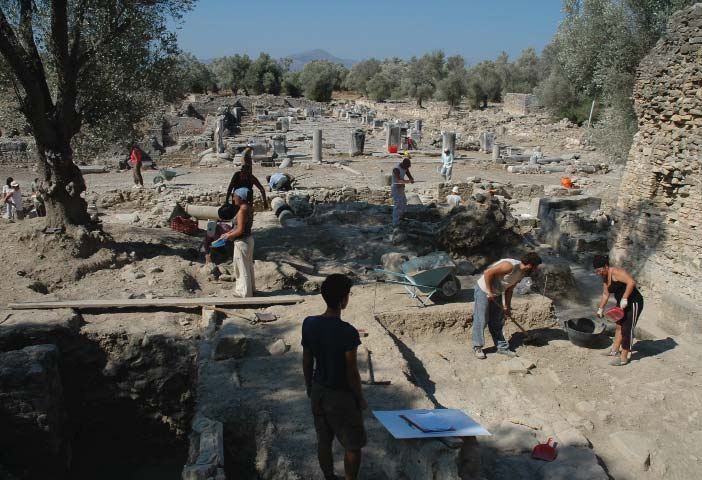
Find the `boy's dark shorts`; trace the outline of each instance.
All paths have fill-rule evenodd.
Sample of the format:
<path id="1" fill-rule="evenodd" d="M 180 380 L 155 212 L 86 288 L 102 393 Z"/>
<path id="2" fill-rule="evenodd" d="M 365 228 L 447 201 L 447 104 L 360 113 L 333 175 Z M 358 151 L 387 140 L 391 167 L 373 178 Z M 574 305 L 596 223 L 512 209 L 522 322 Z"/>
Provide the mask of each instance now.
<path id="1" fill-rule="evenodd" d="M 320 443 L 332 443 L 334 435 L 346 450 L 359 450 L 366 445 L 367 440 L 363 422 L 362 412 L 351 392 L 332 389 L 313 383 L 311 393 L 311 404 L 317 436 Z"/>

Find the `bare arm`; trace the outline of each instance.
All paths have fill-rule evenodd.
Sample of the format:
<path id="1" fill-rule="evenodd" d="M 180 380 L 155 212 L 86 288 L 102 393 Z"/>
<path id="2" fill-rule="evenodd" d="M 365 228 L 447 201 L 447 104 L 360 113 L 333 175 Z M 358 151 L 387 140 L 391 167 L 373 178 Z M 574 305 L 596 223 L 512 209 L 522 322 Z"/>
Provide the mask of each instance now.
<path id="1" fill-rule="evenodd" d="M 263 200 L 264 208 L 268 208 L 266 193 L 264 188 L 258 179 L 254 176 L 252 176 L 252 180 L 254 184 L 259 190 L 261 194 Z"/>
<path id="2" fill-rule="evenodd" d="M 504 261 L 506 262 L 501 262 L 487 269 L 484 274 L 488 297 L 492 297 L 497 296 L 492 292 L 492 288 L 491 286 L 494 275 L 506 275 L 511 272 L 513 267 L 511 263 Z"/>
<path id="3" fill-rule="evenodd" d="M 598 309 L 603 309 L 607 303 L 610 295 L 610 293 L 608 289 L 608 283 L 604 281 L 603 286 L 603 291 L 600 304 Z"/>
<path id="4" fill-rule="evenodd" d="M 410 183 L 414 183 L 414 179 L 409 170 L 408 168 L 406 171 L 406 174 L 410 181 L 408 182 Z"/>
<path id="5" fill-rule="evenodd" d="M 225 203 L 229 203 L 229 199 L 234 189 L 235 182 L 236 176 L 236 172 L 232 177 L 228 186 L 225 199 Z"/>
<path id="6" fill-rule="evenodd" d="M 504 295 L 504 306 L 507 313 L 511 313 L 511 303 L 513 295 L 513 292 L 515 287 L 513 286 L 505 290 Z"/>
<path id="7" fill-rule="evenodd" d="M 611 268 L 612 272 L 612 278 L 617 281 L 622 282 L 626 284 L 626 288 L 622 298 L 628 300 L 633 291 L 636 286 L 636 282 L 630 274 L 626 271 L 620 268 Z"/>
<path id="8" fill-rule="evenodd" d="M 353 350 L 345 352 L 346 372 L 347 380 L 353 394 L 357 401 L 360 408 L 363 409 L 367 408 L 367 403 L 363 396 L 360 376 L 357 364 L 357 350 L 355 347 Z"/>
<path id="9" fill-rule="evenodd" d="M 303 371 L 305 382 L 306 389 L 308 397 L 310 396 L 311 388 L 312 387 L 313 367 L 314 361 L 312 352 L 310 350 L 303 347 Z"/>

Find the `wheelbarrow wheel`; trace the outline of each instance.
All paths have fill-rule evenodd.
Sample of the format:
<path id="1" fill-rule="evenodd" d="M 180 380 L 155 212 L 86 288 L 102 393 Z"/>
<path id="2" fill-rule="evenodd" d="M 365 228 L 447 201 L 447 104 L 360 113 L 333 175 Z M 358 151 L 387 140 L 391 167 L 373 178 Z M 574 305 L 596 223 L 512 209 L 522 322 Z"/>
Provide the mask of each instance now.
<path id="1" fill-rule="evenodd" d="M 158 175 L 154 177 L 153 182 L 155 184 L 163 183 L 164 181 L 164 177 L 160 175 Z"/>
<path id="2" fill-rule="evenodd" d="M 461 290 L 460 280 L 454 275 L 449 275 L 439 284 L 438 289 L 435 294 L 436 298 L 440 300 L 448 301 L 459 294 Z"/>

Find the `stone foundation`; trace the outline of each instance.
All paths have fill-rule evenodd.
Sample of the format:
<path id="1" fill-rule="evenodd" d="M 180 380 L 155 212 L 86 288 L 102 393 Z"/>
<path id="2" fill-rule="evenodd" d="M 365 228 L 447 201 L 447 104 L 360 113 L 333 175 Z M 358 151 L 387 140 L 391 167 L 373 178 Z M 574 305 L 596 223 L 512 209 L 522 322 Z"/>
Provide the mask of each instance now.
<path id="1" fill-rule="evenodd" d="M 615 215 L 617 219 L 616 243 L 612 252 L 613 260 L 630 268 L 639 283 L 650 289 L 652 296 L 661 298 L 662 318 L 674 319 L 668 329 L 673 333 L 702 333 L 702 311 L 699 306 L 699 279 L 702 275 L 702 182 L 700 147 L 702 143 L 702 75 L 700 71 L 702 56 L 702 3 L 674 13 L 670 20 L 666 34 L 640 65 L 633 94 L 639 121 L 639 131 L 635 137 L 621 184 Z"/>

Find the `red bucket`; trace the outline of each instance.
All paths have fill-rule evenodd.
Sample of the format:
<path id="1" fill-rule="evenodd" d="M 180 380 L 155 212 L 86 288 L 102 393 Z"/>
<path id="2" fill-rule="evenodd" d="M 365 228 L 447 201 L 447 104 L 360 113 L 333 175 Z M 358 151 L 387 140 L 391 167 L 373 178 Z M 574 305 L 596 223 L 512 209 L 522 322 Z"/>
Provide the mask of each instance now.
<path id="1" fill-rule="evenodd" d="M 615 306 L 608 309 L 605 314 L 609 318 L 614 322 L 618 322 L 624 318 L 625 313 L 623 309 Z"/>
<path id="2" fill-rule="evenodd" d="M 392 145 L 390 146 L 388 146 L 388 152 L 391 153 L 398 153 L 398 146 Z"/>

